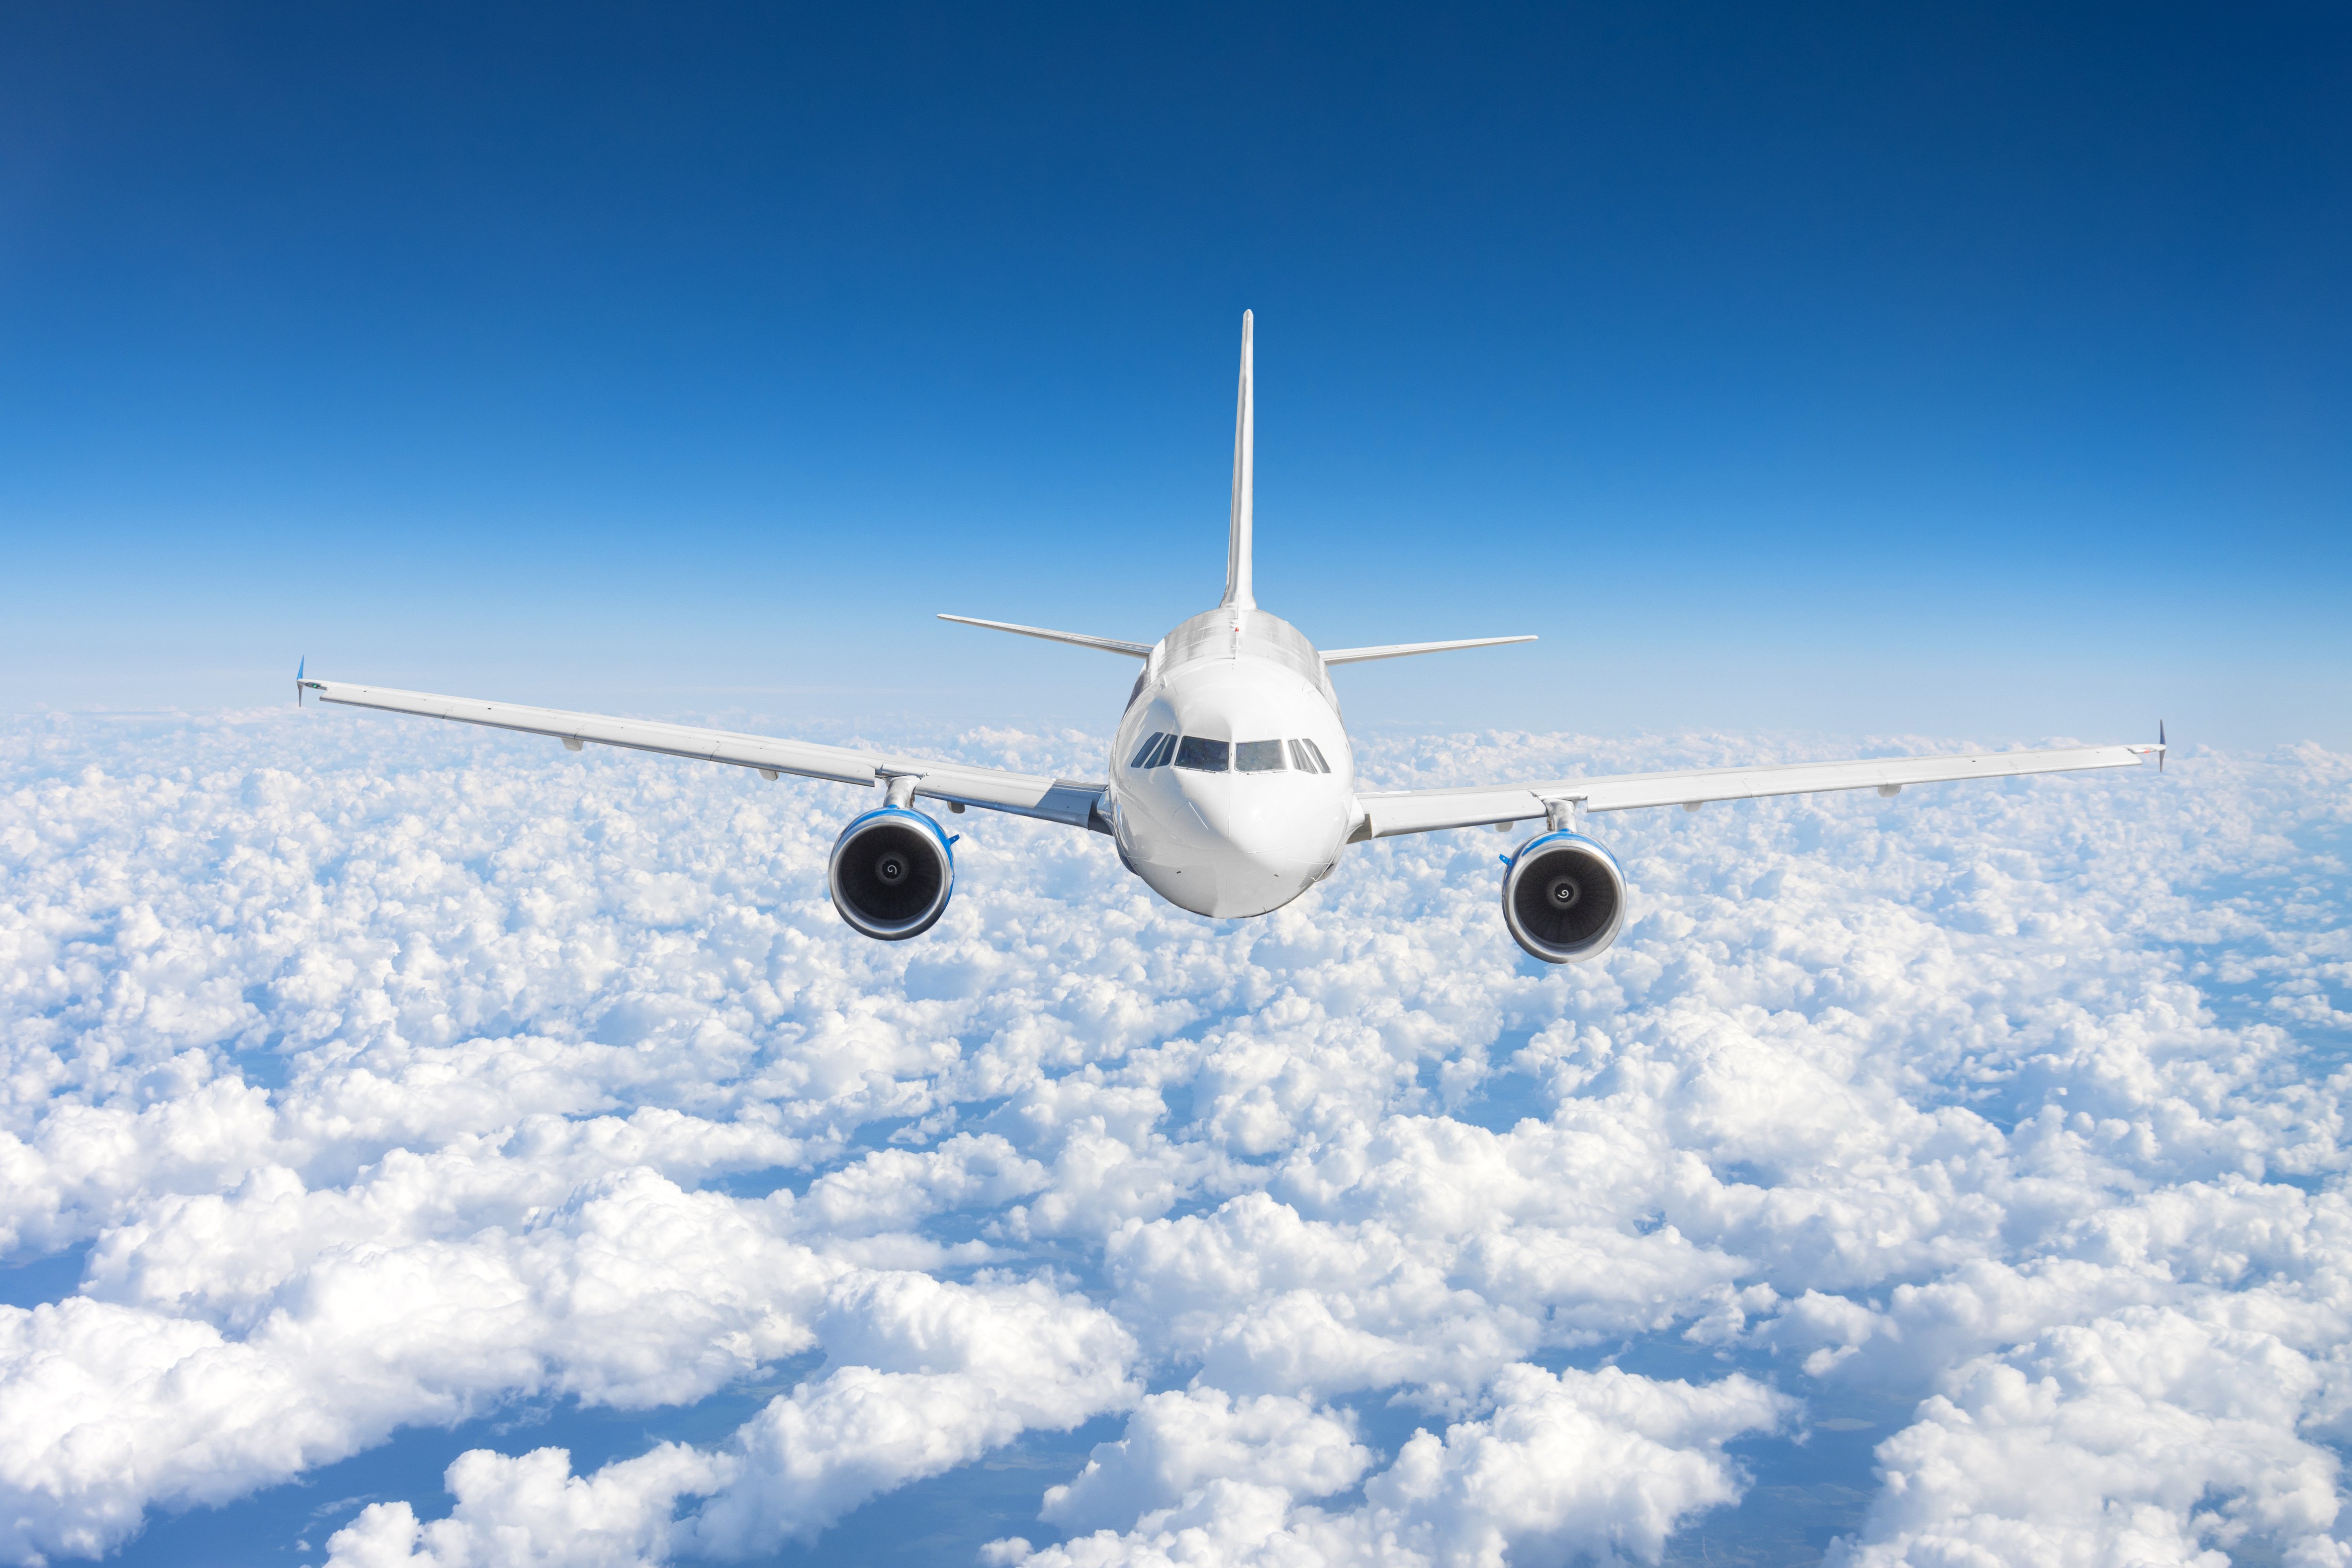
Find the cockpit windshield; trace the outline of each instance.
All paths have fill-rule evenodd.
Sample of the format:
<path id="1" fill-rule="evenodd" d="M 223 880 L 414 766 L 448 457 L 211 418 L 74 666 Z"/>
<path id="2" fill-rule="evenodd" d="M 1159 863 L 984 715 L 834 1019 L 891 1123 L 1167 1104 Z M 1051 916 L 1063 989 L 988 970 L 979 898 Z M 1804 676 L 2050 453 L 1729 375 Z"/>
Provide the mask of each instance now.
<path id="1" fill-rule="evenodd" d="M 1272 739 L 1234 742 L 1154 732 L 1140 742 L 1128 766 L 1139 769 L 1152 769 L 1171 765 L 1198 771 L 1257 773 L 1278 771 L 1328 773 L 1332 771 L 1314 741 L 1306 739 Z"/>
<path id="2" fill-rule="evenodd" d="M 1174 758 L 1176 767 L 1204 771 L 1226 771 L 1230 768 L 1230 742 L 1184 735 L 1177 747 Z"/>

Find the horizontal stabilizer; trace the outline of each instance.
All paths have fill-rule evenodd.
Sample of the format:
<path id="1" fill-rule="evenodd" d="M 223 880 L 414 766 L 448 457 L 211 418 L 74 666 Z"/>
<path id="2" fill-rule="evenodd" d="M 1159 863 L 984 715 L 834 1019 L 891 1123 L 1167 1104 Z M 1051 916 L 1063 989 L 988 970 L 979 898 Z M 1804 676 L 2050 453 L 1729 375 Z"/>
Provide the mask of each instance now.
<path id="1" fill-rule="evenodd" d="M 1537 641 L 1533 634 L 1373 646 L 1323 651 L 1321 656 L 1327 665 L 1382 659 L 1447 651 Z"/>
<path id="2" fill-rule="evenodd" d="M 959 616 L 941 613 L 938 618 L 944 621 L 1077 645 L 1139 658 L 1149 658 L 1153 645 L 1097 636 Z"/>

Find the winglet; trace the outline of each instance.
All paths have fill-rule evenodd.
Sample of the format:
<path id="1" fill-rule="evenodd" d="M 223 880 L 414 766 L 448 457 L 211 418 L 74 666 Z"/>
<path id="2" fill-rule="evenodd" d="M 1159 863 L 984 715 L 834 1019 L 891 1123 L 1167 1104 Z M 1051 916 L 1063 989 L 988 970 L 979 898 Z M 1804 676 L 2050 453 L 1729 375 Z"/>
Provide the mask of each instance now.
<path id="1" fill-rule="evenodd" d="M 2159 772 L 2163 772 L 2168 748 L 2165 720 L 2159 718 L 2159 739 L 2158 748 Z"/>
<path id="2" fill-rule="evenodd" d="M 1252 557 L 1254 465 L 1253 317 L 1246 309 L 1244 314 L 1236 415 L 1227 581 L 1223 605 L 1245 609 L 1255 609 L 1252 577 Z"/>
<path id="3" fill-rule="evenodd" d="M 297 695 L 298 707 L 301 706 L 304 677 L 307 664 L 307 654 L 298 659 L 298 668 L 295 685 Z"/>

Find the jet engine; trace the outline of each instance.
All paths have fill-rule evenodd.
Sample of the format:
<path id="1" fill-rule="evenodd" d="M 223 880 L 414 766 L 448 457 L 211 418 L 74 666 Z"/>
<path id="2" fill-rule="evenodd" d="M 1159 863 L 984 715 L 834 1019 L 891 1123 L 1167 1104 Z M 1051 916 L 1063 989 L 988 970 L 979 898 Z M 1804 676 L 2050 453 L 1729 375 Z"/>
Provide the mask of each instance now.
<path id="1" fill-rule="evenodd" d="M 1507 867 L 1502 887 L 1503 914 L 1511 935 L 1528 954 L 1549 963 L 1573 963 L 1597 956 L 1614 942 L 1623 924 L 1626 889 L 1622 874 L 1612 856 L 1599 842 L 1569 830 L 1551 831 L 1528 841 L 1504 862 Z"/>
<path id="2" fill-rule="evenodd" d="M 833 850 L 828 867 L 828 888 L 834 906 L 848 925 L 867 936 L 892 941 L 908 939 L 929 929 L 945 912 L 953 886 L 952 839 L 929 816 L 903 806 L 888 805 L 857 817 L 844 829 Z"/>

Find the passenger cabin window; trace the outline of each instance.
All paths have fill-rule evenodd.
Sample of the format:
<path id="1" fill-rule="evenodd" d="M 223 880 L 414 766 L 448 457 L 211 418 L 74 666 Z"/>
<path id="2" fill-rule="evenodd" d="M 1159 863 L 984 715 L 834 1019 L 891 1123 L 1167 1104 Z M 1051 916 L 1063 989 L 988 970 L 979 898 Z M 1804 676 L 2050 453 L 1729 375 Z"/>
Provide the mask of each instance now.
<path id="1" fill-rule="evenodd" d="M 1175 765 L 1180 768 L 1206 771 L 1225 771 L 1229 769 L 1231 743 L 1184 735 L 1176 748 Z"/>
<path id="2" fill-rule="evenodd" d="M 1283 742 L 1277 739 L 1240 742 L 1235 746 L 1235 766 L 1237 770 L 1244 772 L 1258 772 L 1286 770 Z"/>

